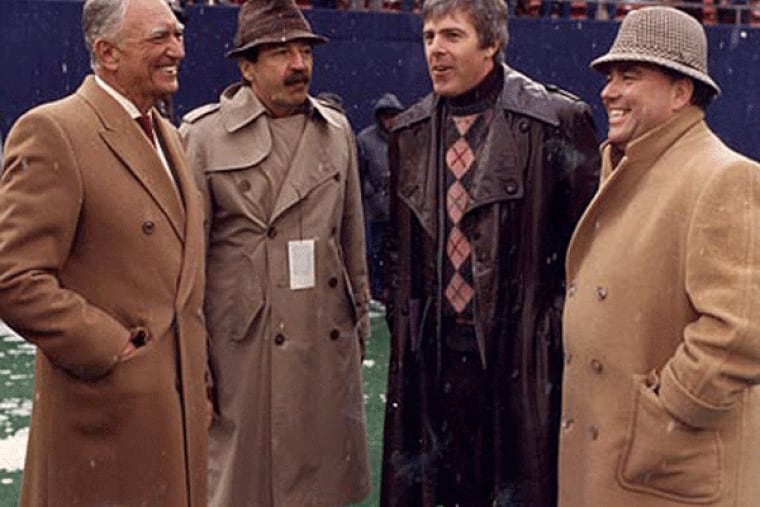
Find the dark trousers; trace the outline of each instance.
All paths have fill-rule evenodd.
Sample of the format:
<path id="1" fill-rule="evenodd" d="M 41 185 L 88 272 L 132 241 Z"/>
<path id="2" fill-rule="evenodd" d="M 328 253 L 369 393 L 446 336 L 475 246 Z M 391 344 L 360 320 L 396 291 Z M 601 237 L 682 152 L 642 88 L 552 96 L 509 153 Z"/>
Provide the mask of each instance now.
<path id="1" fill-rule="evenodd" d="M 487 372 L 483 369 L 475 343 L 474 332 L 471 326 L 455 326 L 453 330 L 449 327 L 442 353 L 442 374 L 438 389 L 440 417 L 437 434 L 440 461 L 438 466 L 437 499 L 443 507 L 476 507 L 491 506 L 493 485 L 491 428 L 492 412 L 489 402 L 489 392 Z"/>
<path id="2" fill-rule="evenodd" d="M 388 223 L 387 221 L 375 221 L 366 223 L 366 248 L 367 262 L 369 274 L 371 297 L 376 300 L 383 302 L 384 298 L 384 246 Z"/>

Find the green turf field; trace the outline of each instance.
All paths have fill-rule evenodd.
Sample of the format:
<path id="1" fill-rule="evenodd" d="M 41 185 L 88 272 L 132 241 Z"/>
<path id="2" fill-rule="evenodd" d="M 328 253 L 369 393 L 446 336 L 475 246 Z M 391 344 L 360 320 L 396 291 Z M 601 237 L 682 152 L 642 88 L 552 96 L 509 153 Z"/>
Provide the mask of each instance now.
<path id="1" fill-rule="evenodd" d="M 0 322 L 0 436 L 0 507 L 16 507 L 21 477 L 21 471 L 31 408 L 34 348 L 14 335 Z M 368 343 L 364 368 L 368 439 L 372 469 L 372 492 L 366 500 L 355 506 L 376 507 L 379 501 L 379 467 L 382 445 L 382 433 L 388 352 L 388 337 L 384 321 L 380 315 L 372 317 L 372 336 Z"/>

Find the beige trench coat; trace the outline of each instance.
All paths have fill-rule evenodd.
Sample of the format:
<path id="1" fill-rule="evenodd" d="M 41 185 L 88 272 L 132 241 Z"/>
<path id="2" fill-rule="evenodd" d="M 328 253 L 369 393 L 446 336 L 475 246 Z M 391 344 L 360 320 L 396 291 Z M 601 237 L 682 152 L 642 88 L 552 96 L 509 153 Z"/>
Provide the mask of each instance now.
<path id="1" fill-rule="evenodd" d="M 158 131 L 184 200 L 183 205 L 157 155 L 138 125 L 90 76 L 74 95 L 28 112 L 15 124 L 8 138 L 5 166 L 0 185 L 0 317 L 37 348 L 33 410 L 20 505 L 38 507 L 100 506 L 199 507 L 206 505 L 205 332 L 202 312 L 203 278 L 203 212 L 201 196 L 183 159 L 181 141 L 172 126 L 156 117 Z M 144 328 L 147 343 L 125 360 L 116 359 L 132 331 Z"/>
<path id="2" fill-rule="evenodd" d="M 215 386 L 215 418 L 210 431 L 210 485 L 212 506 L 330 507 L 358 501 L 369 492 L 369 478 L 359 343 L 367 333 L 367 282 L 364 251 L 364 235 L 355 149 L 351 128 L 343 115 L 313 100 L 313 107 L 270 217 L 260 216 L 249 203 L 250 177 L 270 154 L 272 144 L 265 110 L 250 89 L 233 85 L 222 94 L 220 104 L 205 106 L 187 115 L 181 129 L 186 140 L 188 158 L 207 196 L 210 229 L 206 300 L 210 339 L 210 364 Z M 288 246 L 290 241 L 315 239 L 316 278 L 314 288 L 291 290 L 288 268 Z"/>
<path id="3" fill-rule="evenodd" d="M 757 507 L 760 503 L 760 365 L 760 165 L 729 150 L 705 125 L 702 111 L 691 106 L 670 121 L 630 144 L 620 164 L 612 171 L 609 145 L 603 148 L 602 186 L 576 228 L 567 257 L 567 297 L 564 312 L 565 366 L 560 450 L 559 507 L 668 507 L 702 505 L 713 507 Z"/>

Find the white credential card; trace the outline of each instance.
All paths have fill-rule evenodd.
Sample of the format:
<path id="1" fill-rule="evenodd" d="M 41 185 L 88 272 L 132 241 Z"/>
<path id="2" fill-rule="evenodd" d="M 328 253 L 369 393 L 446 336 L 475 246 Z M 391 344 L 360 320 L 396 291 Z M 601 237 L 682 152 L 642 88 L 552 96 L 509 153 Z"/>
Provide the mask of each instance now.
<path id="1" fill-rule="evenodd" d="M 315 286 L 315 239 L 306 240 L 288 241 L 289 260 L 290 288 L 293 290 L 312 288 Z"/>

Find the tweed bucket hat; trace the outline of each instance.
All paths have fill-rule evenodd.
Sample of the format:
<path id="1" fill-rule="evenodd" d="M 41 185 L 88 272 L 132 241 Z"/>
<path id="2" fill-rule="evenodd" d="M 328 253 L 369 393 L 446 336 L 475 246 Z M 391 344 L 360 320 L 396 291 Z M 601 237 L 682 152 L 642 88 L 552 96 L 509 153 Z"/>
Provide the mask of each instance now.
<path id="1" fill-rule="evenodd" d="M 239 57 L 247 51 L 263 44 L 272 43 L 283 43 L 295 40 L 306 40 L 314 44 L 329 42 L 327 38 L 313 33 L 309 24 L 299 9 L 292 0 L 248 0 L 241 5 L 238 15 L 238 26 L 234 41 L 234 48 L 225 55 L 229 58 Z"/>
<path id="2" fill-rule="evenodd" d="M 669 7 L 655 6 L 638 9 L 628 13 L 622 22 L 616 37 L 608 53 L 593 60 L 590 67 L 603 73 L 611 62 L 641 62 L 655 64 L 678 72 L 705 84 L 714 91 L 716 95 L 720 93 L 720 88 L 708 74 L 707 57 L 707 40 L 703 27 L 696 19 L 682 11 Z"/>

